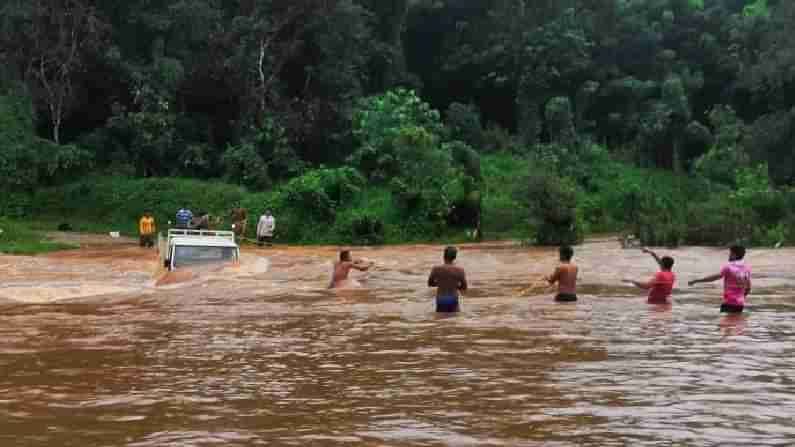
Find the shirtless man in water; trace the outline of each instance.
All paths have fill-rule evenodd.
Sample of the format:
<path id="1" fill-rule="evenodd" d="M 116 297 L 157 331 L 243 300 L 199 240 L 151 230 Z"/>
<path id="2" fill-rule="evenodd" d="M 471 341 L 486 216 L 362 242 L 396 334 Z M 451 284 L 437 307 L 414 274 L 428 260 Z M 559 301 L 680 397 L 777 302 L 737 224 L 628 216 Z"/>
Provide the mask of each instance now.
<path id="1" fill-rule="evenodd" d="M 563 302 L 573 302 L 577 301 L 576 289 L 576 285 L 578 273 L 578 267 L 571 262 L 574 253 L 572 248 L 568 246 L 561 246 L 559 250 L 560 258 L 560 263 L 551 276 L 545 279 L 551 285 L 558 284 L 558 293 L 554 301 Z"/>
<path id="2" fill-rule="evenodd" d="M 351 269 L 362 271 L 366 271 L 374 265 L 374 262 L 365 263 L 361 260 L 352 260 L 350 250 L 345 250 L 340 252 L 340 260 L 335 263 L 333 270 L 331 281 L 329 285 L 329 289 L 334 288 L 340 288 L 349 285 L 349 278 L 348 277 Z"/>
<path id="3" fill-rule="evenodd" d="M 467 290 L 468 286 L 464 269 L 454 264 L 457 256 L 457 249 L 454 247 L 447 247 L 444 252 L 444 264 L 434 267 L 431 272 L 428 281 L 428 287 L 437 287 L 436 308 L 436 312 L 449 313 L 460 311 L 459 298 L 459 293 Z"/>

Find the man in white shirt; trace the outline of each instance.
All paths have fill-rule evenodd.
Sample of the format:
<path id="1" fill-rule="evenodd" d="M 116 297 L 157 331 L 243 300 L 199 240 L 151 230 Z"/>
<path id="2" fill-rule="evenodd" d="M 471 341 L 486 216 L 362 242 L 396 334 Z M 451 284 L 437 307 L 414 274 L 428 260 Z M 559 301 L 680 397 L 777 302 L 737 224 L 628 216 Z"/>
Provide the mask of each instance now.
<path id="1" fill-rule="evenodd" d="M 257 235 L 258 243 L 261 247 L 266 242 L 268 246 L 272 246 L 273 235 L 275 228 L 275 218 L 271 215 L 271 211 L 267 210 L 265 214 L 261 216 L 258 222 L 257 229 Z"/>

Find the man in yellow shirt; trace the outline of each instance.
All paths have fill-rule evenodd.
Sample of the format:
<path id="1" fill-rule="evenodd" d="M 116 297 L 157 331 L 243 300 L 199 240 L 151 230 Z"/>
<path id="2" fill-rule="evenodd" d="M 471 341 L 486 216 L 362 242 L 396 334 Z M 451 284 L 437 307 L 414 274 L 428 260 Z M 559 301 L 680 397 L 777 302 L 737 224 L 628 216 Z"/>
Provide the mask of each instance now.
<path id="1" fill-rule="evenodd" d="M 154 247 L 154 239 L 156 232 L 156 227 L 155 220 L 150 211 L 146 211 L 143 216 L 140 220 L 139 224 L 140 238 L 140 247 Z"/>

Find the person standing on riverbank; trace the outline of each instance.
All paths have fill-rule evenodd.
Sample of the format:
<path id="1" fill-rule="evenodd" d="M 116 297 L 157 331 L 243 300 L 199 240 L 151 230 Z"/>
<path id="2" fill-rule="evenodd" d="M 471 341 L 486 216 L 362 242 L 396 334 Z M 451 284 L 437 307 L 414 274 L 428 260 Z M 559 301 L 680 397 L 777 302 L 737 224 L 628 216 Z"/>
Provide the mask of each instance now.
<path id="1" fill-rule="evenodd" d="M 724 281 L 724 288 L 723 303 L 720 309 L 721 312 L 730 313 L 742 313 L 745 306 L 747 297 L 751 291 L 751 269 L 746 264 L 744 260 L 746 252 L 745 247 L 738 245 L 730 247 L 729 262 L 722 267 L 721 271 L 717 274 L 690 281 L 688 285 L 692 286 L 699 283 L 713 282 L 722 278 Z"/>
<path id="2" fill-rule="evenodd" d="M 445 313 L 451 313 L 460 311 L 459 295 L 468 289 L 468 286 L 464 269 L 454 264 L 459 250 L 449 245 L 444 251 L 443 259 L 445 264 L 433 267 L 428 279 L 428 287 L 437 287 L 436 304 L 436 312 Z"/>
<path id="3" fill-rule="evenodd" d="M 245 237 L 247 225 L 247 210 L 241 206 L 238 202 L 235 207 L 231 210 L 230 215 L 233 225 L 233 230 L 238 241 L 242 240 Z"/>
<path id="4" fill-rule="evenodd" d="M 198 212 L 198 214 L 194 221 L 192 225 L 193 228 L 199 230 L 209 230 L 210 224 L 210 217 L 207 211 L 202 210 Z"/>
<path id="5" fill-rule="evenodd" d="M 188 229 L 191 222 L 193 218 L 193 213 L 188 209 L 187 205 L 179 209 L 175 216 L 176 226 L 179 229 Z"/>
<path id="6" fill-rule="evenodd" d="M 139 222 L 140 246 L 150 248 L 154 246 L 154 236 L 156 232 L 156 227 L 155 220 L 150 211 L 146 210 Z"/>
<path id="7" fill-rule="evenodd" d="M 546 280 L 550 285 L 558 284 L 558 293 L 554 299 L 558 302 L 577 302 L 576 287 L 578 272 L 578 267 L 571 262 L 575 251 L 569 246 L 565 245 L 560 247 L 559 251 L 560 263 L 551 276 L 547 277 Z"/>
<path id="8" fill-rule="evenodd" d="M 257 229 L 257 236 L 259 247 L 266 243 L 270 247 L 272 244 L 275 227 L 275 219 L 272 215 L 270 210 L 267 210 L 264 215 L 261 216 L 258 222 Z"/>
<path id="9" fill-rule="evenodd" d="M 340 252 L 339 261 L 334 264 L 332 272 L 332 277 L 328 289 L 341 288 L 351 285 L 349 278 L 349 274 L 352 269 L 363 271 L 369 270 L 374 264 L 373 262 L 366 263 L 362 260 L 353 260 L 349 250 L 344 250 Z"/>
<path id="10" fill-rule="evenodd" d="M 656 253 L 649 249 L 643 248 L 643 252 L 652 256 L 659 266 L 660 270 L 652 279 L 646 282 L 642 282 L 630 280 L 624 280 L 623 282 L 632 284 L 642 289 L 649 291 L 648 300 L 648 304 L 670 304 L 670 300 L 675 280 L 675 276 L 672 270 L 674 263 L 674 258 L 667 256 L 660 258 Z"/>

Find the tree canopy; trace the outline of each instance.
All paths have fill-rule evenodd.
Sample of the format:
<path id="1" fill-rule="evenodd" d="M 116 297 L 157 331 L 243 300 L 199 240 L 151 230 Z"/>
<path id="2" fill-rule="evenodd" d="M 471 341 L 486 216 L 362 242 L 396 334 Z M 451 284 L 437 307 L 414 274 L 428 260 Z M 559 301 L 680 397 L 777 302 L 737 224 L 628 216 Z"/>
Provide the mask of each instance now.
<path id="1" fill-rule="evenodd" d="M 34 188 L 96 171 L 138 177 L 185 177 L 222 180 L 262 191 L 320 169 L 352 168 L 371 181 L 388 184 L 405 199 L 420 197 L 454 206 L 444 190 L 477 191 L 479 155 L 502 151 L 522 156 L 551 157 L 584 182 L 595 152 L 639 166 L 702 176 L 731 187 L 738 185 L 733 168 L 763 166 L 778 187 L 795 183 L 795 36 L 795 4 L 782 0 L 109 0 L 4 0 L 0 2 L 0 142 L 0 167 L 6 175 L 4 188 Z"/>

